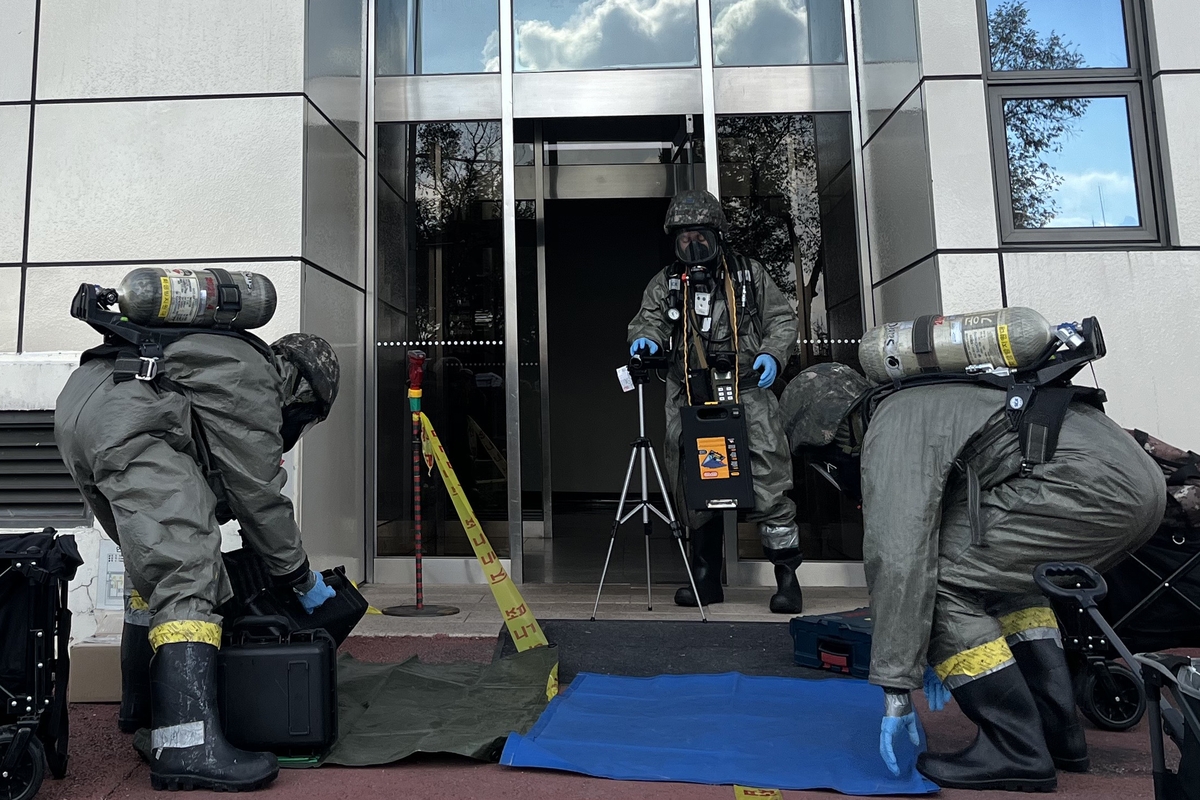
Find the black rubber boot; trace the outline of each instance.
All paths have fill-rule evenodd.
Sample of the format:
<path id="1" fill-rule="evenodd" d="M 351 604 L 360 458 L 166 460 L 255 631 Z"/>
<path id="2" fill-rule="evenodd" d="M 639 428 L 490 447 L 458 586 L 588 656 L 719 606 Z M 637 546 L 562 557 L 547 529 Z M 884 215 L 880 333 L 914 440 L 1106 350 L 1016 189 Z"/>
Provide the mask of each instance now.
<path id="1" fill-rule="evenodd" d="M 148 626 L 124 623 L 121 644 L 121 663 L 122 685 L 121 704 L 118 717 L 118 727 L 121 732 L 129 734 L 151 725 L 150 664 L 153 653 L 148 636 Z"/>
<path id="2" fill-rule="evenodd" d="M 800 614 L 803 610 L 803 594 L 796 575 L 796 570 L 804 560 L 799 548 L 788 548 L 781 550 L 764 549 L 773 566 L 777 585 L 777 592 L 770 598 L 769 607 L 773 613 Z"/>
<path id="3" fill-rule="evenodd" d="M 704 606 L 720 603 L 724 600 L 721 578 L 723 559 L 723 517 L 718 514 L 710 521 L 691 531 L 692 553 L 692 574 Z M 673 601 L 680 606 L 693 607 L 697 605 L 691 586 L 678 588 Z"/>
<path id="4" fill-rule="evenodd" d="M 1077 712 L 1072 680 L 1062 647 L 1051 638 L 1013 643 L 1011 649 L 1038 708 L 1048 748 L 1056 766 L 1062 770 L 1081 773 L 1088 771 L 1089 763 L 1085 734 Z"/>
<path id="5" fill-rule="evenodd" d="M 160 645 L 151 663 L 151 687 L 155 728 L 151 733 L 151 784 L 155 790 L 206 789 L 216 791 L 247 791 L 265 786 L 277 777 L 279 769 L 276 757 L 268 753 L 253 753 L 235 748 L 227 742 L 222 732 L 217 712 L 216 681 L 217 647 L 208 644 L 187 642 Z"/>
<path id="6" fill-rule="evenodd" d="M 977 737 L 968 748 L 953 754 L 920 754 L 916 768 L 926 777 L 941 787 L 979 790 L 1036 791 L 1053 791 L 1057 784 L 1057 773 L 1044 739 L 1037 707 L 1018 667 L 1010 665 L 951 690 L 953 696 L 966 716 L 980 728 Z"/>

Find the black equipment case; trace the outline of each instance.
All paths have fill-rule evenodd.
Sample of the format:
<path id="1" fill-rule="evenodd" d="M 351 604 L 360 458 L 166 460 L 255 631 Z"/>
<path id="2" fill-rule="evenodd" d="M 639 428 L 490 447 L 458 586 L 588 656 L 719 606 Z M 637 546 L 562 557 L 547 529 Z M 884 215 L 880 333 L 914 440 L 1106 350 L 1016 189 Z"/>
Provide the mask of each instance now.
<path id="1" fill-rule="evenodd" d="M 790 623 L 790 631 L 794 641 L 794 658 L 797 665 L 815 669 L 824 669 L 865 679 L 869 672 L 873 625 L 870 608 L 861 608 L 850 612 L 793 618 Z"/>
<path id="2" fill-rule="evenodd" d="M 337 735 L 337 699 L 336 644 L 324 630 L 289 632 L 289 621 L 281 616 L 269 617 L 244 617 L 232 623 L 226 632 L 218 660 L 218 703 L 226 738 L 235 746 L 252 751 L 268 751 L 284 757 L 309 757 L 323 755 L 333 745 Z"/>
<path id="3" fill-rule="evenodd" d="M 334 640 L 335 648 L 339 647 L 366 613 L 369 605 L 346 576 L 344 567 L 337 567 L 322 572 L 325 583 L 337 593 L 310 614 L 305 611 L 292 589 L 276 587 L 262 558 L 252 550 L 245 548 L 239 550 L 223 553 L 222 557 L 236 597 L 218 610 L 225 618 L 235 620 L 247 616 L 268 617 L 283 616 L 287 622 L 287 630 L 294 633 L 306 631 L 323 630 Z"/>
<path id="4" fill-rule="evenodd" d="M 681 443 L 685 499 L 691 510 L 735 510 L 754 507 L 753 485 L 750 461 L 750 446 L 744 409 L 738 404 L 684 406 L 679 409 L 682 426 Z"/>

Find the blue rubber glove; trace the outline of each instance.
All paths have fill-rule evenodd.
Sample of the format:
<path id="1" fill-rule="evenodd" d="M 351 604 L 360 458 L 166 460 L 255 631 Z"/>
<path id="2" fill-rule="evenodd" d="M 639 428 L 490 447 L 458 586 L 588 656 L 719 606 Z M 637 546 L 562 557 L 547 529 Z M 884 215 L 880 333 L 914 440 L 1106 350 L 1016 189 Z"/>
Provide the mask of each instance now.
<path id="1" fill-rule="evenodd" d="M 653 341 L 645 337 L 640 337 L 633 342 L 630 348 L 630 355 L 633 356 L 637 354 L 639 350 L 645 349 L 648 350 L 650 355 L 656 354 L 659 349 L 659 345 Z"/>
<path id="2" fill-rule="evenodd" d="M 899 777 L 901 773 L 894 747 L 897 737 L 906 732 L 911 743 L 915 746 L 919 745 L 920 741 L 916 718 L 909 691 L 891 690 L 884 689 L 884 715 L 881 722 L 880 743 L 880 755 L 888 769 L 894 776 Z"/>
<path id="3" fill-rule="evenodd" d="M 776 360 L 772 356 L 765 354 L 761 354 L 755 359 L 754 366 L 754 370 L 763 370 L 758 385 L 759 388 L 769 388 L 773 383 L 777 375 L 778 367 Z"/>
<path id="4" fill-rule="evenodd" d="M 335 596 L 335 590 L 326 584 L 321 573 L 314 570 L 315 581 L 312 587 L 307 592 L 298 595 L 301 604 L 305 611 L 310 614 L 328 600 Z"/>
<path id="5" fill-rule="evenodd" d="M 905 715 L 897 717 L 889 716 L 884 716 L 882 720 L 880 738 L 880 753 L 883 760 L 888 769 L 894 776 L 899 777 L 901 773 L 894 750 L 894 742 L 899 735 L 906 732 L 911 743 L 916 747 L 920 742 L 915 712 L 911 712 Z"/>
<path id="6" fill-rule="evenodd" d="M 924 691 L 930 711 L 941 711 L 952 697 L 948 689 L 931 666 L 927 666 L 923 677 Z"/>

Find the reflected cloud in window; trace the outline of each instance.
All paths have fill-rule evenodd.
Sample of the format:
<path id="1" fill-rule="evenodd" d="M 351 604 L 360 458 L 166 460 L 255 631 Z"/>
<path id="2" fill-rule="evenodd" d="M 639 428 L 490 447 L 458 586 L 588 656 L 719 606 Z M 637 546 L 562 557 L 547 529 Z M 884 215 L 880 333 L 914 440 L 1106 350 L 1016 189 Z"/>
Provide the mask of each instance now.
<path id="1" fill-rule="evenodd" d="M 417 74 L 447 74 L 493 72 L 499 72 L 498 45 L 499 8 L 497 0 L 420 0 L 417 17 L 418 37 Z"/>
<path id="2" fill-rule="evenodd" d="M 842 29 L 842 8 L 839 0 L 712 0 L 714 63 L 719 66 L 795 65 L 845 63 Z"/>
<path id="3" fill-rule="evenodd" d="M 1003 107 L 1014 220 L 1016 228 L 1136 227 L 1140 225 L 1127 104 L 1124 97 L 1101 97 L 1093 98 L 1037 98 L 1005 100 Z"/>
<path id="4" fill-rule="evenodd" d="M 628 67 L 686 67 L 699 65 L 697 0 L 572 0 L 514 0 L 514 27 L 516 42 L 515 70 L 521 71 L 595 70 Z"/>
<path id="5" fill-rule="evenodd" d="M 988 23 L 992 69 L 998 71 L 1078 69 L 1083 68 L 1124 68 L 1129 65 L 1125 32 L 1124 14 L 1121 0 L 988 0 Z"/>

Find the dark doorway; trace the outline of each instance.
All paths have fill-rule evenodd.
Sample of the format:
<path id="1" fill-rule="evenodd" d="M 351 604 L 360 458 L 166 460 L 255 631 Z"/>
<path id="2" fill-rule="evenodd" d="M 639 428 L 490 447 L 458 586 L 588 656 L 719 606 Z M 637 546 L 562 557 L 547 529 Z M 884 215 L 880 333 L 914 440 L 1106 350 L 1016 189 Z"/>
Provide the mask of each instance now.
<path id="1" fill-rule="evenodd" d="M 615 370 L 628 362 L 627 325 L 639 307 L 644 286 L 671 259 L 662 227 L 668 198 L 625 198 L 545 201 L 551 452 L 551 483 L 553 487 L 553 569 L 555 582 L 598 580 L 630 455 L 630 446 L 638 431 L 636 393 L 622 393 Z M 640 516 L 621 529 L 608 579 L 637 585 L 645 581 L 645 555 Z M 651 543 L 652 577 L 656 583 L 686 580 L 678 550 L 666 525 L 656 523 Z M 647 432 L 662 459 L 664 386 L 661 380 L 652 380 L 645 392 Z M 635 468 L 631 494 L 640 496 L 640 472 Z M 652 474 L 649 483 L 654 499 L 660 497 Z"/>

